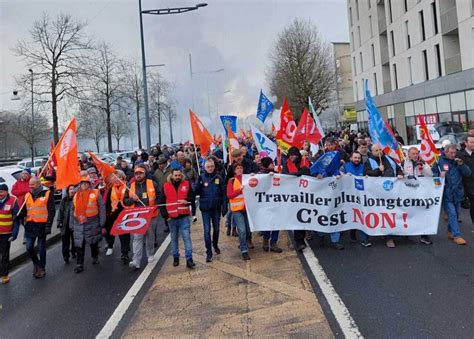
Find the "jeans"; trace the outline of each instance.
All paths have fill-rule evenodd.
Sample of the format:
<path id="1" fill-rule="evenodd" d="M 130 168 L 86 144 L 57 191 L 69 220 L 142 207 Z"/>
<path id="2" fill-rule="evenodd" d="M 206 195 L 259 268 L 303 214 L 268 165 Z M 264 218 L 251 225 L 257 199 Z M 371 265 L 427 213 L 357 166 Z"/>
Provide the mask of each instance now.
<path id="1" fill-rule="evenodd" d="M 333 233 L 329 233 L 330 239 L 332 244 L 333 243 L 338 243 L 340 240 L 340 232 L 331 232 Z M 318 232 L 318 236 L 323 237 L 324 237 L 326 233 Z"/>
<path id="2" fill-rule="evenodd" d="M 138 264 L 140 264 L 142 260 L 143 254 L 143 247 L 145 241 L 146 252 L 148 259 L 154 255 L 154 229 L 153 225 L 157 223 L 157 217 L 151 219 L 151 223 L 147 230 L 145 234 L 133 234 L 132 236 L 133 242 L 132 247 L 133 245 L 133 261 Z"/>
<path id="3" fill-rule="evenodd" d="M 73 231 L 68 227 L 67 227 L 64 232 L 65 233 L 61 236 L 62 242 L 62 254 L 64 259 L 69 259 L 70 255 L 75 255 L 76 251 L 75 252 L 74 242 Z M 67 226 L 62 226 L 65 227 Z"/>
<path id="4" fill-rule="evenodd" d="M 447 202 L 443 202 L 443 207 L 448 216 L 448 230 L 452 233 L 453 237 L 460 237 L 461 235 L 460 226 L 458 222 L 458 211 L 460 204 L 460 203 Z"/>
<path id="5" fill-rule="evenodd" d="M 279 237 L 279 231 L 264 231 L 263 234 L 263 238 L 266 242 L 267 241 L 270 239 L 270 246 L 272 246 L 276 245 L 277 242 Z"/>
<path id="6" fill-rule="evenodd" d="M 206 249 L 207 254 L 212 254 L 212 248 L 213 246 L 215 250 L 218 246 L 219 234 L 220 210 L 215 210 L 213 211 L 201 211 L 202 215 L 204 230 L 204 237 Z M 212 224 L 213 231 L 212 240 L 212 247 L 211 246 L 211 222 Z"/>
<path id="7" fill-rule="evenodd" d="M 296 248 L 298 248 L 302 245 L 306 245 L 305 242 L 305 237 L 306 231 L 304 230 L 294 230 L 293 232 L 296 245 Z"/>
<path id="8" fill-rule="evenodd" d="M 44 236 L 36 237 L 25 237 L 26 245 L 26 249 L 34 265 L 38 266 L 43 269 L 45 269 L 46 261 L 46 235 L 42 235 Z M 38 257 L 35 250 L 35 242 L 37 238 L 38 239 L 38 243 L 39 259 Z"/>
<path id="9" fill-rule="evenodd" d="M 225 223 L 227 227 L 231 227 L 232 221 L 232 213 L 229 207 L 229 209 L 226 215 L 226 219 Z"/>
<path id="10" fill-rule="evenodd" d="M 11 234 L 0 234 L 0 277 L 4 276 L 8 276 L 9 270 L 9 258 L 10 248 L 11 242 L 7 240 L 11 237 Z"/>
<path id="11" fill-rule="evenodd" d="M 186 260 L 192 260 L 192 243 L 190 233 L 190 221 L 188 216 L 184 216 L 169 220 L 171 239 L 171 247 L 173 258 L 179 258 L 179 246 L 178 242 L 179 240 L 179 234 L 180 232 L 184 243 L 185 251 L 185 256 Z"/>
<path id="12" fill-rule="evenodd" d="M 86 243 L 84 239 L 81 247 L 76 247 L 77 260 L 77 264 L 80 265 L 84 265 L 85 247 Z M 90 244 L 92 258 L 97 258 L 99 254 L 99 244 L 97 243 L 92 243 L 94 244 Z"/>
<path id="13" fill-rule="evenodd" d="M 358 234 L 360 241 L 364 242 L 368 240 L 369 237 L 365 232 L 358 230 Z"/>
<path id="14" fill-rule="evenodd" d="M 249 225 L 248 218 L 246 211 L 239 211 L 237 212 L 232 212 L 232 224 L 235 225 L 238 231 L 239 239 L 239 245 L 241 253 L 244 253 L 248 252 L 248 246 L 247 241 L 251 240 L 251 233 Z"/>

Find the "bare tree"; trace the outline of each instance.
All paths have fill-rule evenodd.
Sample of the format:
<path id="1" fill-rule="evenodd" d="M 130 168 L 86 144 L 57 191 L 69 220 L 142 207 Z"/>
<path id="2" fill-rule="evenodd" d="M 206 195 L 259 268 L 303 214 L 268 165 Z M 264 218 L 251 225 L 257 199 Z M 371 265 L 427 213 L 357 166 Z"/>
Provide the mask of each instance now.
<path id="1" fill-rule="evenodd" d="M 31 114 L 29 111 L 23 111 L 20 113 L 15 115 L 14 118 L 10 122 L 10 131 L 14 134 L 18 136 L 27 144 L 29 149 L 31 153 L 31 158 L 33 159 L 36 153 L 34 147 L 38 142 L 43 141 L 49 138 L 51 133 L 51 128 L 47 117 L 45 114 L 37 112 L 34 117 L 34 122 L 33 122 Z M 32 126 L 32 128 L 28 127 Z"/>
<path id="2" fill-rule="evenodd" d="M 124 137 L 130 134 L 131 130 L 130 121 L 128 118 L 128 115 L 124 112 L 119 112 L 121 111 L 113 113 L 112 116 L 111 125 L 112 131 L 111 129 L 112 134 L 116 141 L 117 145 L 117 149 L 120 150 L 120 140 Z"/>
<path id="3" fill-rule="evenodd" d="M 82 102 L 80 105 L 79 111 L 77 115 L 77 124 L 78 136 L 88 139 L 92 139 L 94 141 L 98 154 L 100 151 L 100 142 L 107 134 L 105 118 L 102 112 L 93 105 L 91 105 L 86 102 Z"/>
<path id="4" fill-rule="evenodd" d="M 135 119 L 137 126 L 137 130 L 138 146 L 141 150 L 142 146 L 141 135 L 141 127 L 142 117 L 140 112 L 143 107 L 143 87 L 142 76 L 140 68 L 136 64 L 130 63 L 122 63 L 122 72 L 123 78 L 122 82 L 124 85 L 123 89 L 125 98 L 126 98 L 128 103 L 127 107 L 135 113 Z"/>
<path id="5" fill-rule="evenodd" d="M 165 113 L 165 118 L 168 122 L 169 123 L 170 135 L 170 142 L 172 143 L 174 142 L 173 137 L 173 121 L 175 121 L 177 117 L 176 111 L 175 108 L 175 103 L 173 102 L 170 104 L 166 104 Z"/>
<path id="6" fill-rule="evenodd" d="M 35 95 L 41 100 L 50 104 L 52 117 L 54 143 L 58 141 L 59 137 L 58 126 L 58 103 L 66 96 L 77 90 L 76 84 L 77 78 L 80 74 L 85 53 L 92 48 L 92 41 L 83 35 L 86 24 L 76 20 L 70 15 L 60 14 L 52 21 L 45 12 L 41 19 L 34 22 L 30 32 L 30 41 L 19 40 L 14 50 L 17 55 L 24 58 L 28 67 L 34 70 L 35 78 Z M 23 81 L 29 81 L 27 76 Z"/>
<path id="7" fill-rule="evenodd" d="M 166 111 L 166 106 L 165 102 L 167 101 L 169 96 L 170 84 L 159 74 L 151 73 L 148 79 L 150 100 L 150 107 L 151 123 L 156 126 L 158 126 L 158 142 L 161 146 L 162 142 L 162 121 L 166 119 L 167 112 Z"/>
<path id="8" fill-rule="evenodd" d="M 301 20 L 297 18 L 292 24 L 284 29 L 279 35 L 270 54 L 271 65 L 267 73 L 267 77 L 272 94 L 277 97 L 277 104 L 281 105 L 283 97 L 287 98 L 291 107 L 294 111 L 295 117 L 299 117 L 308 102 L 308 97 L 313 98 L 313 103 L 317 111 L 324 111 L 328 106 L 329 98 L 335 86 L 334 68 L 330 46 L 320 37 L 317 27 L 310 21 Z"/>
<path id="9" fill-rule="evenodd" d="M 119 60 L 113 52 L 109 44 L 102 41 L 89 59 L 85 74 L 85 83 L 83 87 L 82 100 L 87 100 L 89 105 L 94 107 L 104 114 L 106 126 L 108 151 L 112 153 L 112 111 L 118 109 L 122 103 L 124 92 L 122 89 L 121 74 L 121 65 Z M 96 100 L 90 101 L 91 96 Z"/>

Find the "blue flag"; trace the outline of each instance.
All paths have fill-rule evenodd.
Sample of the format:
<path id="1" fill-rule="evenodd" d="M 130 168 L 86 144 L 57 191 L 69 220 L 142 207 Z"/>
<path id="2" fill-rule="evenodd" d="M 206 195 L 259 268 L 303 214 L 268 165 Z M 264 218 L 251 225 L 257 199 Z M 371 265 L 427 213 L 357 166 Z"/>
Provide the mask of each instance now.
<path id="1" fill-rule="evenodd" d="M 311 166 L 310 171 L 311 175 L 321 175 L 324 177 L 335 176 L 340 174 L 339 170 L 340 166 L 340 153 L 337 151 L 333 151 L 331 152 L 327 152 L 324 154 Z"/>
<path id="2" fill-rule="evenodd" d="M 365 100 L 366 108 L 368 115 L 368 126 L 369 134 L 372 140 L 372 144 L 379 144 L 382 148 L 389 147 L 395 150 L 398 148 L 398 144 L 395 138 L 389 131 L 380 113 L 375 105 L 371 96 L 370 91 L 368 87 L 368 82 L 369 81 L 365 80 Z"/>
<path id="3" fill-rule="evenodd" d="M 272 112 L 274 107 L 271 101 L 264 95 L 262 90 L 261 89 L 257 111 L 257 117 L 263 124 L 265 120 L 270 112 Z"/>
<path id="4" fill-rule="evenodd" d="M 224 127 L 224 129 L 227 137 L 228 130 L 228 126 L 234 133 L 237 133 L 237 116 L 227 115 L 223 116 L 220 116 L 221 121 Z"/>

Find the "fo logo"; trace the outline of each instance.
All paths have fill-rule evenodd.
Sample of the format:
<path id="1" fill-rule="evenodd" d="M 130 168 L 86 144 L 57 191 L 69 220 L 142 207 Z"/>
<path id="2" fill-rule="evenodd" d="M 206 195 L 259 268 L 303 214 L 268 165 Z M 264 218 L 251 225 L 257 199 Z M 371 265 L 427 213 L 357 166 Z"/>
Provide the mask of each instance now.
<path id="1" fill-rule="evenodd" d="M 258 184 L 258 180 L 255 178 L 250 178 L 248 182 L 249 186 L 252 188 L 256 187 Z"/>
<path id="2" fill-rule="evenodd" d="M 383 186 L 384 190 L 387 191 L 391 191 L 393 188 L 393 181 L 389 180 L 385 180 L 387 181 L 384 181 Z"/>

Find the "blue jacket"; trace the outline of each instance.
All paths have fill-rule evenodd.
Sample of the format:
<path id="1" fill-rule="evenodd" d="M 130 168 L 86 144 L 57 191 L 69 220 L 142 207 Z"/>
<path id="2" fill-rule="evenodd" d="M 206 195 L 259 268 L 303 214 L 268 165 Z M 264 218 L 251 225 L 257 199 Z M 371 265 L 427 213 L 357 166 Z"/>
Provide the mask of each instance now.
<path id="1" fill-rule="evenodd" d="M 216 210 L 221 211 L 221 210 L 225 204 L 225 196 L 226 186 L 224 181 L 220 175 L 216 173 L 210 174 L 206 173 L 202 173 L 197 182 L 195 186 L 195 191 L 196 195 L 200 195 L 200 199 L 199 206 L 201 211 L 214 211 Z"/>
<path id="2" fill-rule="evenodd" d="M 352 162 L 349 162 L 345 163 L 343 168 L 345 173 L 351 173 L 352 175 L 359 176 L 363 176 L 364 166 L 365 165 L 361 162 L 358 166 L 355 166 Z"/>
<path id="3" fill-rule="evenodd" d="M 446 172 L 445 179 L 445 184 L 443 196 L 443 202 L 461 203 L 464 199 L 464 189 L 462 179 L 462 177 L 467 177 L 471 175 L 471 171 L 469 167 L 464 163 L 461 167 L 453 160 L 448 159 L 443 153 L 436 163 L 432 167 L 434 177 L 439 177 L 441 172 L 444 171 Z"/>

